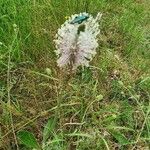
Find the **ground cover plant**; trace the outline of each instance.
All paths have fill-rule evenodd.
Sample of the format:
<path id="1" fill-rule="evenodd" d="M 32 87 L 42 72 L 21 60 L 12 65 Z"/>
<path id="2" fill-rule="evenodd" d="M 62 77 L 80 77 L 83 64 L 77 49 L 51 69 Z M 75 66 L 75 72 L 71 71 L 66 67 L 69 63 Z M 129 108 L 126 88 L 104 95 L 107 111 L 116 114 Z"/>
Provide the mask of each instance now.
<path id="1" fill-rule="evenodd" d="M 123 150 L 150 150 L 150 48 L 150 34 L 149 10 L 150 2 L 147 0 L 0 0 L 0 149 L 5 150 L 28 150 L 32 149 L 43 150 Z M 79 67 L 75 73 L 71 73 L 60 69 L 57 65 L 57 58 L 55 52 L 55 44 L 53 41 L 58 29 L 65 21 L 67 17 L 82 12 L 87 12 L 95 16 L 100 12 L 103 14 L 100 23 L 101 34 L 98 38 L 99 44 L 96 55 L 88 67 Z"/>

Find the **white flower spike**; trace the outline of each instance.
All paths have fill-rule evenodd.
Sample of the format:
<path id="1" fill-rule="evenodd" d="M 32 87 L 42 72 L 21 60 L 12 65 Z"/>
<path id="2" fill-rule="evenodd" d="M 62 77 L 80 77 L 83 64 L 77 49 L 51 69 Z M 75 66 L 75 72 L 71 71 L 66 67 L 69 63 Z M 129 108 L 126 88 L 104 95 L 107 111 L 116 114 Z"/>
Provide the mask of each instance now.
<path id="1" fill-rule="evenodd" d="M 84 12 L 84 13 L 77 14 L 73 15 L 67 20 L 66 20 L 64 24 L 59 28 L 54 41 L 55 41 L 56 47 L 56 53 L 58 57 L 57 63 L 60 68 L 63 68 L 68 65 L 74 70 L 79 66 L 89 66 L 89 63 L 95 55 L 96 53 L 96 49 L 98 46 L 98 41 L 97 36 L 98 36 L 100 32 L 99 25 L 99 21 L 102 15 L 101 12 L 97 14 L 96 18 L 89 14 Z"/>

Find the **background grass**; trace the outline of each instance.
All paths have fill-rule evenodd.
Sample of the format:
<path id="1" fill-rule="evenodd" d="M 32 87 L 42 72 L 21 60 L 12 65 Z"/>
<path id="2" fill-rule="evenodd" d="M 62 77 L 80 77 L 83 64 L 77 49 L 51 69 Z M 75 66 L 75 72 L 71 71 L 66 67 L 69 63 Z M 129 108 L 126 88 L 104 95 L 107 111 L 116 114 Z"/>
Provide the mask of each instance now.
<path id="1" fill-rule="evenodd" d="M 150 72 L 150 60 L 149 31 L 150 27 L 149 20 L 149 0 L 42 0 L 0 0 L 0 103 L 0 149 L 5 150 L 30 149 L 30 144 L 20 140 L 24 134 L 26 135 L 33 133 L 39 144 L 37 149 L 56 150 L 89 150 L 99 150 L 104 149 L 109 150 L 113 150 L 117 149 L 122 150 L 131 150 L 135 149 L 140 150 L 146 150 L 150 149 Z M 95 16 L 99 12 L 104 13 L 100 23 L 101 27 L 101 35 L 99 38 L 99 47 L 97 50 L 97 56 L 92 60 L 90 68 L 79 68 L 76 74 L 69 76 L 67 72 L 62 72 L 56 65 L 55 47 L 53 40 L 58 28 L 65 21 L 65 17 L 77 13 L 84 12 L 85 10 Z M 24 133 L 22 130 L 30 131 Z M 27 139 L 32 137 L 30 134 Z"/>

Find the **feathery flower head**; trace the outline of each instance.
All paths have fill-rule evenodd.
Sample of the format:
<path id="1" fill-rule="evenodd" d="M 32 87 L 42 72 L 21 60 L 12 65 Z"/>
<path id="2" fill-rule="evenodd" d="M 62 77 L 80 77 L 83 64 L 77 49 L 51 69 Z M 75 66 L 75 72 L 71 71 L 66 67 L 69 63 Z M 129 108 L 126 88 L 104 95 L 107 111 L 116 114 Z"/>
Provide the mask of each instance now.
<path id="1" fill-rule="evenodd" d="M 96 53 L 96 49 L 98 46 L 98 41 L 97 37 L 100 33 L 99 24 L 98 20 L 99 21 L 102 15 L 101 13 L 98 13 L 96 17 L 95 18 L 91 15 L 87 13 L 82 13 L 73 15 L 67 20 L 66 20 L 64 24 L 62 24 L 60 28 L 59 28 L 54 41 L 56 45 L 56 54 L 58 57 L 57 63 L 60 68 L 63 68 L 68 65 L 74 70 L 79 66 L 89 66 L 89 63 L 95 55 Z"/>

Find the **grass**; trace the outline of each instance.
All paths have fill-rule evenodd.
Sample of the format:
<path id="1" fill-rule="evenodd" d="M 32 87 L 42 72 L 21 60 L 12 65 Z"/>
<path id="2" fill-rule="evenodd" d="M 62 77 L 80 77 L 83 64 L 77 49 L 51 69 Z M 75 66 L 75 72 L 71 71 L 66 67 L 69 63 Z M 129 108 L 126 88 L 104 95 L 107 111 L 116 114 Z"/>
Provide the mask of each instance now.
<path id="1" fill-rule="evenodd" d="M 23 150 L 35 148 L 38 149 L 51 150 L 99 150 L 104 149 L 109 150 L 113 150 L 117 149 L 122 150 L 146 150 L 150 149 L 150 71 L 149 20 L 149 0 L 108 0 L 110 1 L 102 0 L 60 0 L 0 0 L 0 103 L 0 149 L 5 150 Z M 53 40 L 58 28 L 65 21 L 65 17 L 84 11 L 96 15 L 99 11 L 103 13 L 102 21 L 100 22 L 101 28 L 101 35 L 99 38 L 99 47 L 97 50 L 97 56 L 92 60 L 90 68 L 79 68 L 76 74 L 69 76 L 67 72 L 62 72 L 56 65 L 55 47 Z"/>

